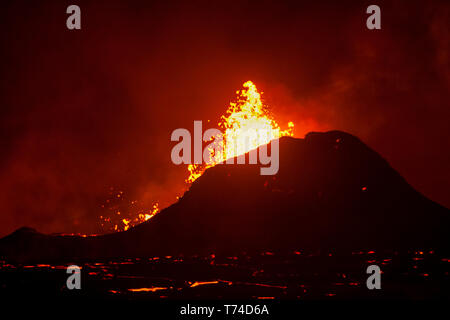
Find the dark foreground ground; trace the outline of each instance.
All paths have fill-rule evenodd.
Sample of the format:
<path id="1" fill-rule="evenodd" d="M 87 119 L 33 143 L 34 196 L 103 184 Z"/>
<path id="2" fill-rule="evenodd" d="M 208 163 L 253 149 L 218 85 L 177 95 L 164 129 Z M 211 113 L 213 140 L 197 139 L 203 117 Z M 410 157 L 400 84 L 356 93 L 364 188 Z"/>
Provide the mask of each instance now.
<path id="1" fill-rule="evenodd" d="M 306 252 L 300 251 L 243 253 L 236 256 L 217 256 L 213 254 L 206 256 L 152 257 L 146 258 L 120 259 L 108 261 L 73 261 L 67 264 L 55 265 L 40 264 L 32 265 L 12 265 L 2 260 L 0 267 L 0 288 L 2 296 L 15 297 L 31 296 L 68 297 L 76 295 L 80 298 L 107 300 L 198 300 L 212 299 L 273 300 L 283 299 L 292 300 L 305 300 L 390 299 L 399 300 L 410 299 L 450 299 L 450 254 L 431 249 L 415 249 L 401 252 L 396 251 L 376 252 L 372 251 L 340 253 L 326 252 Z M 75 264 L 81 266 L 82 290 L 70 290 L 66 289 L 67 265 Z M 366 286 L 366 267 L 373 264 L 379 265 L 382 271 L 381 290 L 368 290 Z"/>

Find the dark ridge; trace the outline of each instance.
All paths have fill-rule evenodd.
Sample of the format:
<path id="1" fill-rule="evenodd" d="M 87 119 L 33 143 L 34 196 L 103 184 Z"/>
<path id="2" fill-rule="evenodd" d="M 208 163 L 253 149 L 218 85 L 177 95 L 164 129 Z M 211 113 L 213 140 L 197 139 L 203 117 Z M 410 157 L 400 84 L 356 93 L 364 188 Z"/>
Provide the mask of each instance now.
<path id="1" fill-rule="evenodd" d="M 301 248 L 344 250 L 373 248 L 384 249 L 428 247 L 448 249 L 449 237 L 446 229 L 450 219 L 449 210 L 426 198 L 414 189 L 378 154 L 354 136 L 340 131 L 311 132 L 302 139 L 284 137 L 280 139 L 279 170 L 275 176 L 261 176 L 259 165 L 218 165 L 207 170 L 191 187 L 178 202 L 165 209 L 152 219 L 125 232 L 87 238 L 60 236 L 46 236 L 28 228 L 23 228 L 0 240 L 0 255 L 5 259 L 20 261 L 49 261 L 176 254 L 223 252 L 232 252 L 246 250 L 287 250 Z"/>

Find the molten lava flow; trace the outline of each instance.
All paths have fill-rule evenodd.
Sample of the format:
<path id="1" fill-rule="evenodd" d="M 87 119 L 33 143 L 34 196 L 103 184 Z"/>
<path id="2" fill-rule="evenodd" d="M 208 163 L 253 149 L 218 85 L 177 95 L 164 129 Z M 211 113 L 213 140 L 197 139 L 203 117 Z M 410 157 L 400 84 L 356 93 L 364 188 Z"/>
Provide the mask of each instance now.
<path id="1" fill-rule="evenodd" d="M 261 96 L 256 87 L 250 80 L 243 84 L 244 89 L 236 92 L 238 96 L 236 102 L 231 102 L 225 114 L 221 118 L 218 124 L 223 133 L 222 152 L 215 154 L 211 151 L 212 162 L 208 164 L 192 164 L 188 166 L 189 176 L 185 182 L 191 183 L 201 176 L 206 169 L 226 160 L 246 153 L 260 146 L 268 143 L 273 139 L 277 139 L 283 136 L 293 136 L 294 123 L 288 122 L 288 129 L 282 131 L 269 112 L 268 107 L 262 104 Z M 263 134 L 254 135 L 253 132 L 263 132 L 268 134 Z"/>

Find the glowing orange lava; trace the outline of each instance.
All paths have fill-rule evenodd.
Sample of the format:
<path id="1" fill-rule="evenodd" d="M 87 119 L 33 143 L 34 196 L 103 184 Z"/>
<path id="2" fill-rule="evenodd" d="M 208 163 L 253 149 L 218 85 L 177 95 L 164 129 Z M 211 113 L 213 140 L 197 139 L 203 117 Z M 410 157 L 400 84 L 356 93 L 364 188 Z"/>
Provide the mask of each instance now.
<path id="1" fill-rule="evenodd" d="M 294 125 L 293 122 L 288 122 L 288 129 L 282 130 L 269 111 L 268 107 L 264 105 L 261 99 L 261 95 L 253 82 L 248 81 L 243 84 L 243 89 L 236 92 L 237 98 L 235 102 L 230 102 L 229 106 L 224 115 L 222 115 L 216 126 L 223 132 L 221 152 L 216 153 L 210 148 L 212 162 L 207 164 L 192 164 L 188 166 L 189 175 L 186 181 L 188 185 L 192 183 L 203 174 L 205 170 L 227 160 L 227 159 L 239 156 L 268 143 L 273 139 L 277 139 L 283 136 L 293 136 Z M 135 216 L 128 213 L 127 217 L 119 210 L 119 206 L 113 203 L 124 200 L 123 190 L 119 192 L 106 201 L 108 209 L 113 213 L 106 216 L 101 216 L 101 226 L 109 231 L 125 231 L 134 226 L 150 219 L 159 212 L 158 203 L 154 204 L 152 208 L 145 212 L 139 211 Z M 128 205 L 132 207 L 136 200 Z M 266 134 L 258 134 L 263 131 Z M 256 131 L 257 135 L 253 135 Z"/>
<path id="2" fill-rule="evenodd" d="M 277 139 L 283 136 L 293 136 L 294 124 L 289 121 L 287 130 L 282 130 L 278 124 L 271 115 L 267 106 L 262 103 L 261 96 L 253 82 L 248 81 L 243 84 L 244 89 L 237 91 L 237 98 L 236 102 L 231 102 L 226 112 L 219 121 L 218 126 L 223 133 L 222 151 L 217 154 L 211 153 L 212 163 L 206 164 L 191 164 L 188 166 L 189 176 L 186 180 L 187 183 L 191 183 L 201 176 L 206 169 L 226 160 L 227 159 L 239 156 L 268 143 L 273 139 Z M 255 131 L 257 133 L 264 132 L 264 135 L 260 134 L 254 135 Z"/>
<path id="3" fill-rule="evenodd" d="M 131 211 L 124 217 L 125 213 L 118 210 L 114 210 L 118 207 L 116 205 L 112 205 L 108 208 L 113 212 L 106 217 L 104 216 L 100 216 L 101 226 L 107 231 L 111 231 L 115 232 L 124 231 L 128 230 L 129 228 L 146 221 L 150 219 L 154 216 L 160 211 L 158 203 L 155 203 L 150 210 L 140 210 L 135 214 Z M 132 206 L 136 203 L 133 201 L 128 205 L 132 211 L 133 210 Z M 111 203 L 108 199 L 106 203 Z"/>

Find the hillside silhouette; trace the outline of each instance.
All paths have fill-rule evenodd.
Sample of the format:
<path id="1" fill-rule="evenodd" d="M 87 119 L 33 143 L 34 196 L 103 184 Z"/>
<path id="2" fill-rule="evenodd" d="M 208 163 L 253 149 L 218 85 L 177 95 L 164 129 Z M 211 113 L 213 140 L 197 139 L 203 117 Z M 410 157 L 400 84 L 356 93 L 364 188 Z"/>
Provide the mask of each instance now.
<path id="1" fill-rule="evenodd" d="M 61 236 L 44 235 L 30 228 L 22 228 L 0 240 L 0 256 L 11 261 L 57 261 L 81 259 L 223 252 L 250 250 L 330 249 L 339 250 L 416 248 L 420 247 L 447 248 L 450 239 L 446 229 L 450 220 L 449 210 L 428 199 L 415 190 L 378 154 L 354 136 L 340 131 L 331 131 L 323 133 L 313 132 L 306 135 L 304 139 L 286 137 L 280 138 L 280 164 L 278 173 L 274 176 L 261 176 L 259 165 L 218 165 L 207 170 L 176 203 L 163 210 L 152 219 L 124 232 L 93 237 Z"/>

